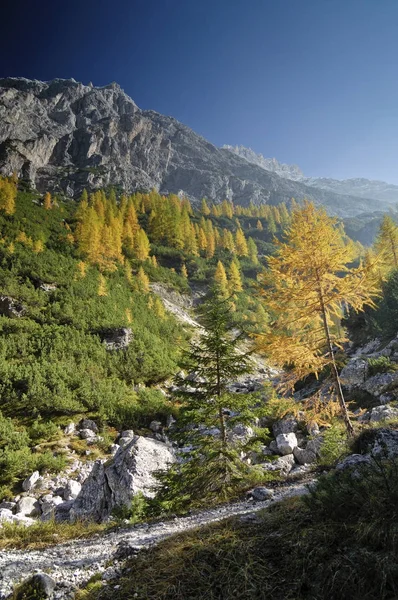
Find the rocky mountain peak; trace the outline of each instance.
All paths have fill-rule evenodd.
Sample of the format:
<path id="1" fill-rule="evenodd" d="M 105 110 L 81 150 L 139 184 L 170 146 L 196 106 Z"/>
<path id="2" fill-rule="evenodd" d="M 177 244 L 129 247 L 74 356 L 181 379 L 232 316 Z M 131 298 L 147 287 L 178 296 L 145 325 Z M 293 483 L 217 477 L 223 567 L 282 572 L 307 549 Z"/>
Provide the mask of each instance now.
<path id="1" fill-rule="evenodd" d="M 184 194 L 195 203 L 205 197 L 213 203 L 228 199 L 240 205 L 289 202 L 292 197 L 299 201 L 305 198 L 326 206 L 330 213 L 345 217 L 383 208 L 373 199 L 342 195 L 326 189 L 315 188 L 302 181 L 302 173 L 298 167 L 280 164 L 276 159 L 266 159 L 247 149 L 232 152 L 230 148 L 218 148 L 175 119 L 150 110 L 141 110 L 116 82 L 100 87 L 82 84 L 72 79 L 56 79 L 46 82 L 21 78 L 0 78 L 0 174 L 9 175 L 14 172 L 41 192 L 46 191 L 77 198 L 85 187 L 89 190 L 112 186 L 127 192 L 156 190 L 164 194 Z"/>
<path id="2" fill-rule="evenodd" d="M 254 164 L 255 164 L 269 171 L 276 173 L 281 177 L 297 181 L 305 179 L 304 175 L 300 168 L 296 165 L 289 165 L 284 163 L 280 163 L 276 158 L 265 158 L 261 153 L 256 153 L 250 148 L 240 145 L 239 146 L 223 145 L 222 148 L 226 149 Z"/>

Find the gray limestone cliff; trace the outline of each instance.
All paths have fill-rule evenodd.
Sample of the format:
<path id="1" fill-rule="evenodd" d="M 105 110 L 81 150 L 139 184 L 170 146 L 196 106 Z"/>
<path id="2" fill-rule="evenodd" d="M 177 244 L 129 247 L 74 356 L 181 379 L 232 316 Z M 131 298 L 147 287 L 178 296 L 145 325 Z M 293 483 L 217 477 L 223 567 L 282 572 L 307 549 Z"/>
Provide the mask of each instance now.
<path id="1" fill-rule="evenodd" d="M 183 193 L 195 202 L 204 197 L 216 202 L 227 198 L 238 204 L 259 203 L 275 204 L 295 198 L 299 200 L 307 198 L 326 206 L 329 212 L 345 217 L 379 208 L 371 200 L 337 194 L 326 190 L 311 188 L 299 182 L 284 178 L 224 149 L 216 147 L 173 118 L 151 111 L 141 110 L 117 84 L 99 87 L 61 79 L 45 82 L 20 78 L 0 79 L 0 174 L 8 175 L 15 171 L 20 177 L 42 192 L 46 190 L 76 198 L 84 188 L 90 189 L 111 186 L 130 192 L 138 190 L 147 191 L 154 188 L 162 193 Z"/>

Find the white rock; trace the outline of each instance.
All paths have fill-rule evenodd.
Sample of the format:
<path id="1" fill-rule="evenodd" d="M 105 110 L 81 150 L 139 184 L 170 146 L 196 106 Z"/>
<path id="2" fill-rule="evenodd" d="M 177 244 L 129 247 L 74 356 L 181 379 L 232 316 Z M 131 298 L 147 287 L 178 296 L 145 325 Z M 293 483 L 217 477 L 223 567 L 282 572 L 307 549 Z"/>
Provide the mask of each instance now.
<path id="1" fill-rule="evenodd" d="M 63 496 L 66 501 L 76 499 L 81 490 L 82 486 L 78 481 L 72 480 L 68 480 L 68 481 L 65 487 Z"/>
<path id="2" fill-rule="evenodd" d="M 90 475 L 85 482 L 78 497 L 74 502 L 71 512 L 71 519 L 89 518 L 99 521 L 106 519 L 116 506 L 125 506 L 130 504 L 133 497 L 137 492 L 141 492 L 148 497 L 154 497 L 154 489 L 157 483 L 154 475 L 156 471 L 166 469 L 170 463 L 174 462 L 175 458 L 170 448 L 161 442 L 140 436 L 136 436 L 125 448 L 120 448 L 112 460 L 105 464 L 101 461 L 96 462 Z"/>
<path id="3" fill-rule="evenodd" d="M 1 521 L 12 522 L 13 520 L 13 515 L 12 510 L 4 508 L 1 508 L 0 511 L 0 523 Z"/>
<path id="4" fill-rule="evenodd" d="M 25 496 L 18 501 L 16 508 L 16 514 L 20 514 L 24 516 L 36 516 L 41 513 L 40 504 L 35 497 Z"/>
<path id="5" fill-rule="evenodd" d="M 39 479 L 40 477 L 39 471 L 35 471 L 28 477 L 23 481 L 22 485 L 22 489 L 25 491 L 30 491 L 35 485 Z"/>
<path id="6" fill-rule="evenodd" d="M 283 433 L 279 434 L 276 438 L 276 442 L 279 452 L 283 455 L 287 455 L 293 453 L 294 448 L 298 446 L 297 438 L 294 432 L 290 433 Z"/>
<path id="7" fill-rule="evenodd" d="M 90 440 L 95 440 L 97 436 L 96 435 L 91 429 L 82 429 L 79 431 L 79 435 L 81 439 Z"/>
<path id="8" fill-rule="evenodd" d="M 72 422 L 71 422 L 65 427 L 64 431 L 65 435 L 72 435 L 75 431 L 76 428 L 74 423 Z"/>

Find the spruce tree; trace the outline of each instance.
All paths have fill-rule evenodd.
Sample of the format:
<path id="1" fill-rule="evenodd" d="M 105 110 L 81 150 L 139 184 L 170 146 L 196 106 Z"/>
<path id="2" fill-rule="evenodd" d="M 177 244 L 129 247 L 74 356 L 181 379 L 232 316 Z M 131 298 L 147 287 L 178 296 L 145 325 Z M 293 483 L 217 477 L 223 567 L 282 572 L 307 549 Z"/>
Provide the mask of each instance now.
<path id="1" fill-rule="evenodd" d="M 240 376 L 251 371 L 250 355 L 240 350 L 241 337 L 231 333 L 235 327 L 227 301 L 223 300 L 213 288 L 211 296 L 199 309 L 199 319 L 204 329 L 199 338 L 195 338 L 184 353 L 181 362 L 182 368 L 191 375 L 187 380 L 180 376 L 175 377 L 178 388 L 177 395 L 181 403 L 174 436 L 179 445 L 193 447 L 184 462 L 174 465 L 167 472 L 160 476 L 161 486 L 157 496 L 157 502 L 174 510 L 201 503 L 205 501 L 224 500 L 259 476 L 258 470 L 244 462 L 241 457 L 248 440 L 238 441 L 231 431 L 237 423 L 252 424 L 262 411 L 254 406 L 258 405 L 251 394 L 234 394 L 228 391 L 228 384 Z"/>

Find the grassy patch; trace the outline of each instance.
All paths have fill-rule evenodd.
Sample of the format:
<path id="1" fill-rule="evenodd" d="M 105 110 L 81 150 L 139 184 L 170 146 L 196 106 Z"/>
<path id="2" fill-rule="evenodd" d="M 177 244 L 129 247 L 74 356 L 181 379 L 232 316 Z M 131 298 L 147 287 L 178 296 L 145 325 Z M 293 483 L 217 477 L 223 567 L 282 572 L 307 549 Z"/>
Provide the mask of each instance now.
<path id="1" fill-rule="evenodd" d="M 104 524 L 99 524 L 90 522 L 60 523 L 56 523 L 52 521 L 46 522 L 38 522 L 28 527 L 16 524 L 3 523 L 0 529 L 0 550 L 12 548 L 29 549 L 38 549 L 57 544 L 71 540 L 89 537 L 95 534 L 103 532 L 111 526 Z"/>

